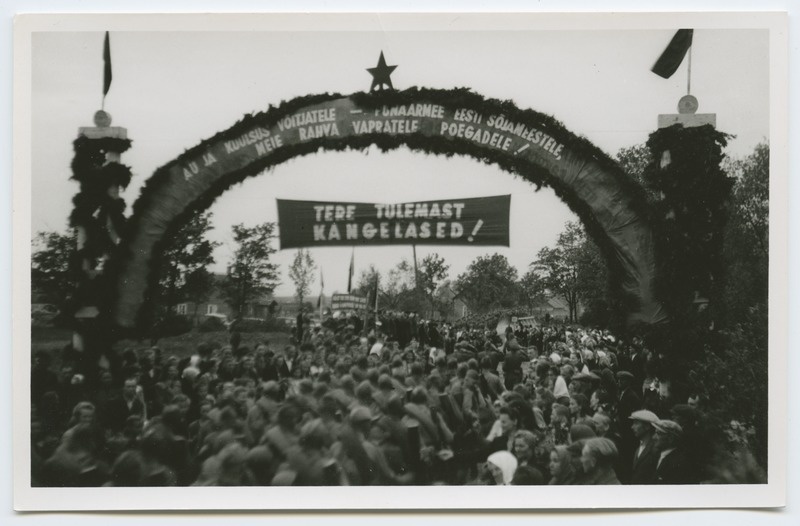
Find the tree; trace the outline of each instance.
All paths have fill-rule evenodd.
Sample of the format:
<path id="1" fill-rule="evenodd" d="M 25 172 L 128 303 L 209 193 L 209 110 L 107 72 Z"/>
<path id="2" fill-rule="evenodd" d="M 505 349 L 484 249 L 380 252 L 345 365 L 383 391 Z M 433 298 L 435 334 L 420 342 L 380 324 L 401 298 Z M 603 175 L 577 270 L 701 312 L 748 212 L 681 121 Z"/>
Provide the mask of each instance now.
<path id="1" fill-rule="evenodd" d="M 731 212 L 725 230 L 724 251 L 725 273 L 728 277 L 725 284 L 724 303 L 725 315 L 728 327 L 743 322 L 748 318 L 751 309 L 758 306 L 766 311 L 768 295 L 769 233 L 769 144 L 759 144 L 752 154 L 743 159 L 730 161 L 726 168 L 729 174 L 735 178 L 730 207 Z M 734 279 L 738 276 L 747 276 L 747 279 Z"/>
<path id="2" fill-rule="evenodd" d="M 198 304 L 207 300 L 213 288 L 213 278 L 207 268 L 214 263 L 213 251 L 220 244 L 207 239 L 207 233 L 213 228 L 211 224 L 212 213 L 204 213 L 193 216 L 173 237 L 162 253 L 159 283 L 158 302 L 167 313 L 173 313 L 176 305 L 185 302 L 194 302 L 196 311 Z"/>
<path id="3" fill-rule="evenodd" d="M 371 263 L 367 269 L 361 271 L 357 280 L 353 292 L 363 296 L 368 296 L 374 292 L 376 283 L 380 286 L 382 276 L 379 270 Z"/>
<path id="4" fill-rule="evenodd" d="M 652 154 L 647 144 L 641 144 L 628 147 L 622 148 L 617 152 L 616 159 L 622 169 L 625 172 L 644 189 L 649 202 L 653 202 L 661 198 L 659 193 L 649 185 L 644 176 L 645 169 L 652 161 Z"/>
<path id="5" fill-rule="evenodd" d="M 448 277 L 449 265 L 446 264 L 444 258 L 439 255 L 434 253 L 426 256 L 422 261 L 418 267 L 417 276 L 417 289 L 422 293 L 433 311 L 435 309 L 434 295 L 440 283 Z"/>
<path id="6" fill-rule="evenodd" d="M 380 296 L 380 302 L 387 308 L 401 311 L 418 309 L 418 300 L 415 289 L 414 272 L 413 266 L 408 260 L 404 258 L 393 268 L 388 272 L 385 284 L 381 287 Z"/>
<path id="7" fill-rule="evenodd" d="M 529 308 L 533 308 L 541 301 L 547 298 L 547 288 L 545 282 L 537 272 L 531 269 L 522 277 L 519 283 L 519 286 L 521 290 L 523 301 Z"/>
<path id="8" fill-rule="evenodd" d="M 295 296 L 301 305 L 310 292 L 310 286 L 313 279 L 313 275 L 317 267 L 311 254 L 307 248 L 298 250 L 292 263 L 289 268 L 289 276 L 295 285 Z"/>
<path id="9" fill-rule="evenodd" d="M 582 245 L 587 240 L 580 223 L 568 222 L 565 226 L 565 230 L 560 234 L 555 248 L 545 247 L 540 250 L 535 261 L 531 263 L 531 267 L 539 276 L 548 290 L 562 296 L 568 304 L 569 312 L 569 321 L 577 321 L 577 313 L 580 296 L 579 263 Z"/>
<path id="10" fill-rule="evenodd" d="M 367 313 L 373 312 L 375 299 L 376 285 L 380 293 L 382 277 L 380 272 L 372 263 L 368 268 L 361 271 L 357 280 L 355 288 L 353 288 L 352 293 L 367 298 Z"/>
<path id="11" fill-rule="evenodd" d="M 580 300 L 584 308 L 580 321 L 587 325 L 594 325 L 606 328 L 615 328 L 625 323 L 624 315 L 625 309 L 621 302 L 620 295 L 609 289 L 609 274 L 605 259 L 599 248 L 590 238 L 586 237 L 580 248 L 577 261 L 578 269 L 577 287 Z"/>
<path id="12" fill-rule="evenodd" d="M 75 233 L 63 234 L 56 232 L 39 232 L 32 242 L 31 271 L 31 284 L 34 293 L 39 294 L 45 298 L 47 302 L 56 305 L 63 313 L 67 308 L 68 300 L 74 293 L 76 289 L 78 278 L 72 264 L 77 248 L 77 241 Z"/>
<path id="13" fill-rule="evenodd" d="M 235 251 L 232 263 L 228 266 L 225 278 L 222 283 L 221 290 L 225 300 L 239 318 L 243 316 L 247 304 L 267 294 L 271 293 L 278 284 L 278 276 L 277 265 L 269 261 L 270 257 L 277 251 L 270 245 L 275 236 L 275 223 L 264 223 L 247 229 L 242 223 L 232 226 L 233 238 L 238 246 Z"/>
<path id="14" fill-rule="evenodd" d="M 519 289 L 517 283 L 518 272 L 508 261 L 505 256 L 496 253 L 491 256 L 487 255 L 479 257 L 471 263 L 465 272 L 458 276 L 455 284 L 457 291 L 467 304 L 472 312 L 485 313 L 497 308 L 510 307 L 516 305 L 519 295 Z"/>
<path id="15" fill-rule="evenodd" d="M 186 275 L 185 282 L 183 288 L 183 296 L 184 300 L 194 304 L 193 318 L 197 320 L 198 316 L 198 312 L 200 304 L 206 303 L 210 297 L 216 285 L 216 281 L 213 274 L 205 267 L 201 267 Z"/>
<path id="16" fill-rule="evenodd" d="M 763 143 L 756 146 L 752 154 L 743 159 L 730 162 L 727 172 L 735 178 L 734 187 L 732 193 L 732 207 L 733 211 L 730 228 L 739 228 L 753 244 L 752 248 L 766 258 L 769 254 L 769 171 L 770 149 L 768 144 Z"/>

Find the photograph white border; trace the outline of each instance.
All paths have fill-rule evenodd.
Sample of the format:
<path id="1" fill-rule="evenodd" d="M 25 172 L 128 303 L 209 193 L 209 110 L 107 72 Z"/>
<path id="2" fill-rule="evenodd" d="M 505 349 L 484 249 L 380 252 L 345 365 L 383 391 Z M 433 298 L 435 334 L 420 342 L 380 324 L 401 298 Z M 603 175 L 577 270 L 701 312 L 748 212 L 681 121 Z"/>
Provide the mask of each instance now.
<path id="1" fill-rule="evenodd" d="M 14 471 L 14 510 L 255 510 L 282 509 L 463 510 L 467 509 L 684 508 L 776 507 L 785 504 L 787 435 L 785 424 L 787 419 L 788 243 L 788 21 L 784 14 L 777 13 L 593 14 L 449 14 L 279 15 L 51 15 L 21 16 L 15 20 L 14 48 L 13 257 L 13 411 Z M 93 489 L 31 488 L 27 483 L 30 479 L 29 415 L 30 411 L 30 255 L 31 55 L 30 34 L 35 31 L 155 31 L 159 30 L 212 31 L 251 30 L 292 31 L 338 30 L 343 31 L 469 30 L 594 29 L 663 29 L 680 27 L 713 28 L 765 28 L 770 29 L 770 252 L 769 483 L 765 485 L 658 487 L 581 487 L 578 500 L 572 487 L 512 487 L 442 486 L 418 488 L 344 487 L 308 488 L 111 488 Z"/>

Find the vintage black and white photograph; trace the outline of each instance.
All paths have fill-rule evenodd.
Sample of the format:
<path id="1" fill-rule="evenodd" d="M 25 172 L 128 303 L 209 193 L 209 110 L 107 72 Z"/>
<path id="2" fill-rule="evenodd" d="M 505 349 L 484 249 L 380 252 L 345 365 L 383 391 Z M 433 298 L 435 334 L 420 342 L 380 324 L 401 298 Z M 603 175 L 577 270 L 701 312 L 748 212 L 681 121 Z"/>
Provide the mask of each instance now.
<path id="1" fill-rule="evenodd" d="M 305 508 L 542 508 L 782 505 L 785 489 L 785 393 L 780 369 L 786 360 L 786 157 L 785 16 L 773 13 L 742 16 L 472 15 L 35 16 L 16 21 L 16 100 L 26 99 L 14 122 L 20 164 L 15 165 L 15 430 L 16 505 L 22 509 Z M 105 490 L 113 499 L 80 501 Z"/>

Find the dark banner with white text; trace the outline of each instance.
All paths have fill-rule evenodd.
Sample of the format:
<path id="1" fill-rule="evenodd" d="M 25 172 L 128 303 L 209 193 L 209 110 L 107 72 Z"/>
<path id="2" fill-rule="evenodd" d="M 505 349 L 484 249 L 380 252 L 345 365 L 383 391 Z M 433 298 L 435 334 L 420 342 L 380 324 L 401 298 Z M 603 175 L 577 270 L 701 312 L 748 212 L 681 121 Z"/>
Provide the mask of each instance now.
<path id="1" fill-rule="evenodd" d="M 499 196 L 400 203 L 366 203 L 277 200 L 281 249 L 326 246 L 378 245 L 460 245 L 509 246 L 509 227 L 510 195 Z"/>

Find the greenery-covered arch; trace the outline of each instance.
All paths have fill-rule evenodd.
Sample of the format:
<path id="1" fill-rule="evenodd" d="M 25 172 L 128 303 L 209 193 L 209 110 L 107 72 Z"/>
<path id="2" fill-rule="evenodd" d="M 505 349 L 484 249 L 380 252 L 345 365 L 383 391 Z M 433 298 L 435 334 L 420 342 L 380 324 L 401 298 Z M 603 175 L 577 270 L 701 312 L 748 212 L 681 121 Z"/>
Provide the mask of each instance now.
<path id="1" fill-rule="evenodd" d="M 605 256 L 614 285 L 620 287 L 628 300 L 628 322 L 653 324 L 666 321 L 666 313 L 654 294 L 656 264 L 653 231 L 647 220 L 647 203 L 640 187 L 627 176 L 614 161 L 588 141 L 569 132 L 555 119 L 531 110 L 521 110 L 511 102 L 486 99 L 465 89 L 439 90 L 414 88 L 400 92 L 358 93 L 348 96 L 329 94 L 300 97 L 255 115 L 248 115 L 228 129 L 204 141 L 157 170 L 146 183 L 135 205 L 126 233 L 108 267 L 111 286 L 109 312 L 115 326 L 129 330 L 139 325 L 157 278 L 161 249 L 192 214 L 210 207 L 214 200 L 232 185 L 294 157 L 326 150 L 362 150 L 374 145 L 385 151 L 404 146 L 413 151 L 446 156 L 465 155 L 487 164 L 493 164 L 538 186 L 549 186 L 577 214 Z"/>

